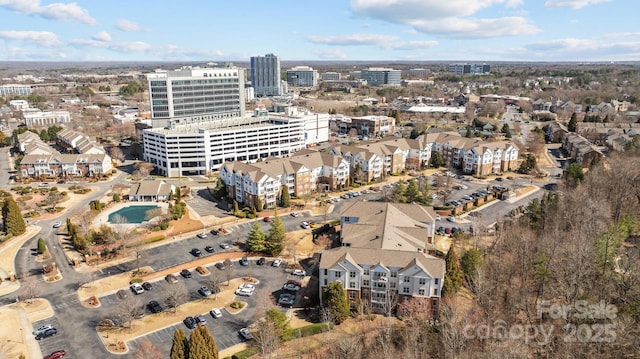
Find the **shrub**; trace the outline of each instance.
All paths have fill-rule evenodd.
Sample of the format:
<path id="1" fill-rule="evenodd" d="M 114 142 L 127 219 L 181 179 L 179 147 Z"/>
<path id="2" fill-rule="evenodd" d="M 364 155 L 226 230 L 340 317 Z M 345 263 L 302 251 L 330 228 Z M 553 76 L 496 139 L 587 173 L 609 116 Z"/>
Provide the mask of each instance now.
<path id="1" fill-rule="evenodd" d="M 46 244 L 43 238 L 38 238 L 37 245 L 37 250 L 38 254 L 42 254 L 46 252 L 47 248 L 46 249 Z"/>
<path id="2" fill-rule="evenodd" d="M 116 174 L 117 172 L 117 170 L 116 169 L 112 169 L 111 172 L 112 174 Z"/>
<path id="3" fill-rule="evenodd" d="M 243 308 L 245 304 L 243 302 L 235 301 L 230 304 L 231 309 L 232 308 L 235 309 L 239 309 Z"/>
<path id="4" fill-rule="evenodd" d="M 165 230 L 169 227 L 169 223 L 167 222 L 162 222 L 160 225 L 161 230 Z"/>
<path id="5" fill-rule="evenodd" d="M 234 354 L 231 358 L 234 359 L 247 359 L 259 353 L 260 353 L 260 348 L 257 346 L 253 346 L 248 348 Z"/>
<path id="6" fill-rule="evenodd" d="M 143 279 L 138 277 L 131 279 L 130 284 L 138 283 L 142 283 L 143 281 Z"/>
<path id="7" fill-rule="evenodd" d="M 328 330 L 326 323 L 316 323 L 302 327 L 293 329 L 289 329 L 283 336 L 285 340 L 290 340 L 296 338 L 300 338 L 317 334 L 330 330 L 333 326 L 332 324 Z"/>
<path id="8" fill-rule="evenodd" d="M 15 201 L 19 202 L 23 202 L 28 201 L 34 198 L 32 197 L 34 196 L 21 196 L 15 199 L 17 200 Z"/>
<path id="9" fill-rule="evenodd" d="M 148 238 L 143 242 L 146 244 L 153 243 L 165 239 L 165 235 L 159 235 Z"/>

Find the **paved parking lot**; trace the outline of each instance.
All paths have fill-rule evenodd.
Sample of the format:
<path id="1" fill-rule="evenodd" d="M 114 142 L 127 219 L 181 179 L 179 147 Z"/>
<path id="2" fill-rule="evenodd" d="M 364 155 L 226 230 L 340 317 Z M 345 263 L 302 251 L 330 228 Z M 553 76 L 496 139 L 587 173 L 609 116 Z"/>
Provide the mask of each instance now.
<path id="1" fill-rule="evenodd" d="M 214 201 L 210 197 L 206 188 L 204 189 L 196 189 L 192 190 L 192 198 L 186 201 L 185 201 L 198 215 L 203 216 L 211 216 L 222 217 L 228 215 L 227 212 L 217 207 L 218 203 Z"/>
<path id="2" fill-rule="evenodd" d="M 45 338 L 38 341 L 43 355 L 47 355 L 57 350 L 65 349 L 70 347 L 69 343 L 69 339 L 74 337 L 69 333 L 65 333 L 63 329 L 61 328 L 58 317 L 54 317 L 32 323 L 34 329 L 46 324 L 50 324 L 58 330 L 57 334 L 51 337 Z"/>

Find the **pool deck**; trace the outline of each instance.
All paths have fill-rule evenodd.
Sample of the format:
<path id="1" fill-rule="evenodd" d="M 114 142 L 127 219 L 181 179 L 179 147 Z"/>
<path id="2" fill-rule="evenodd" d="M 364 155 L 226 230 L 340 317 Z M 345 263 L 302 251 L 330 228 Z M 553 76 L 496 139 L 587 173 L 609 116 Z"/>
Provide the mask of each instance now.
<path id="1" fill-rule="evenodd" d="M 112 224 L 107 220 L 110 214 L 119 210 L 126 207 L 139 206 L 156 206 L 160 208 L 165 212 L 168 211 L 168 202 L 124 202 L 122 203 L 118 203 L 112 206 L 96 216 L 92 223 L 91 227 L 99 227 L 103 224 Z M 122 224 L 122 225 L 132 229 L 141 225 L 147 222 L 147 221 L 140 223 Z"/>

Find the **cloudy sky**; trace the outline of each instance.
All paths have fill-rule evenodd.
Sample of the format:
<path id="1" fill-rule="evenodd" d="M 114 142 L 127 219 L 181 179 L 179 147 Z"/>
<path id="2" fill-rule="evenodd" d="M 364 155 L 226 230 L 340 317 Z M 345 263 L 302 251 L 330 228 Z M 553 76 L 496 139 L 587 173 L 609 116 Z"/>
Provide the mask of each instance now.
<path id="1" fill-rule="evenodd" d="M 329 0 L 315 2 L 304 0 L 235 1 L 183 0 L 78 0 L 74 2 L 38 0 L 0 0 L 0 61 L 248 61 L 250 56 L 274 53 L 284 61 L 312 60 L 435 61 L 635 61 L 640 59 L 640 27 L 636 23 L 640 4 L 637 0 Z"/>

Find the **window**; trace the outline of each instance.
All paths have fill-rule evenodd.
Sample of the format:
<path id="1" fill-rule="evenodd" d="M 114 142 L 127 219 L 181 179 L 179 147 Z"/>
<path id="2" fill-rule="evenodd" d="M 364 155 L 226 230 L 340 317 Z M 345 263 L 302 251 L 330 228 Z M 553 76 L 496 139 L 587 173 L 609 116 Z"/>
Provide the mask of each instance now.
<path id="1" fill-rule="evenodd" d="M 356 283 L 354 282 L 349 282 L 349 288 L 356 288 Z"/>
<path id="2" fill-rule="evenodd" d="M 328 284 L 328 283 L 327 279 L 324 279 L 324 286 L 327 286 Z"/>
<path id="3" fill-rule="evenodd" d="M 439 283 L 439 278 L 435 278 L 435 285 L 438 285 Z"/>
<path id="4" fill-rule="evenodd" d="M 349 299 L 355 299 L 356 297 L 356 292 L 352 291 L 350 291 L 349 294 Z"/>
<path id="5" fill-rule="evenodd" d="M 364 269 L 364 271 L 363 275 L 368 276 L 370 275 L 369 269 Z"/>
<path id="6" fill-rule="evenodd" d="M 356 276 L 356 272 L 350 272 L 350 278 L 355 278 Z"/>
<path id="7" fill-rule="evenodd" d="M 340 272 L 335 272 L 335 277 L 337 278 L 341 278 L 341 274 L 343 273 Z"/>
<path id="8" fill-rule="evenodd" d="M 426 283 L 426 279 L 424 278 L 420 278 L 419 280 L 419 284 L 421 285 L 425 285 Z"/>
<path id="9" fill-rule="evenodd" d="M 396 283 L 395 282 L 391 282 L 390 284 L 390 288 L 391 288 L 395 289 L 396 287 Z"/>
<path id="10" fill-rule="evenodd" d="M 409 276 L 405 276 L 404 278 L 404 282 L 407 283 L 411 282 L 410 281 L 410 277 Z"/>
<path id="11" fill-rule="evenodd" d="M 393 271 L 392 273 L 391 271 L 391 278 L 396 278 L 397 276 L 397 272 Z"/>
<path id="12" fill-rule="evenodd" d="M 418 294 L 424 296 L 425 294 L 425 290 L 423 289 L 419 289 Z"/>
<path id="13" fill-rule="evenodd" d="M 368 286 L 370 285 L 370 281 L 368 280 L 363 280 L 363 286 Z"/>
<path id="14" fill-rule="evenodd" d="M 435 288 L 433 290 L 433 295 L 436 296 L 438 295 L 438 290 L 439 289 Z"/>
<path id="15" fill-rule="evenodd" d="M 324 274 L 325 276 L 328 275 L 328 269 L 325 268 L 324 270 Z"/>
<path id="16" fill-rule="evenodd" d="M 369 290 L 367 289 L 363 289 L 362 291 L 362 295 L 364 296 L 368 296 L 369 294 Z"/>
<path id="17" fill-rule="evenodd" d="M 406 294 L 408 294 L 410 291 L 409 287 L 404 287 L 403 289 L 403 293 Z"/>

